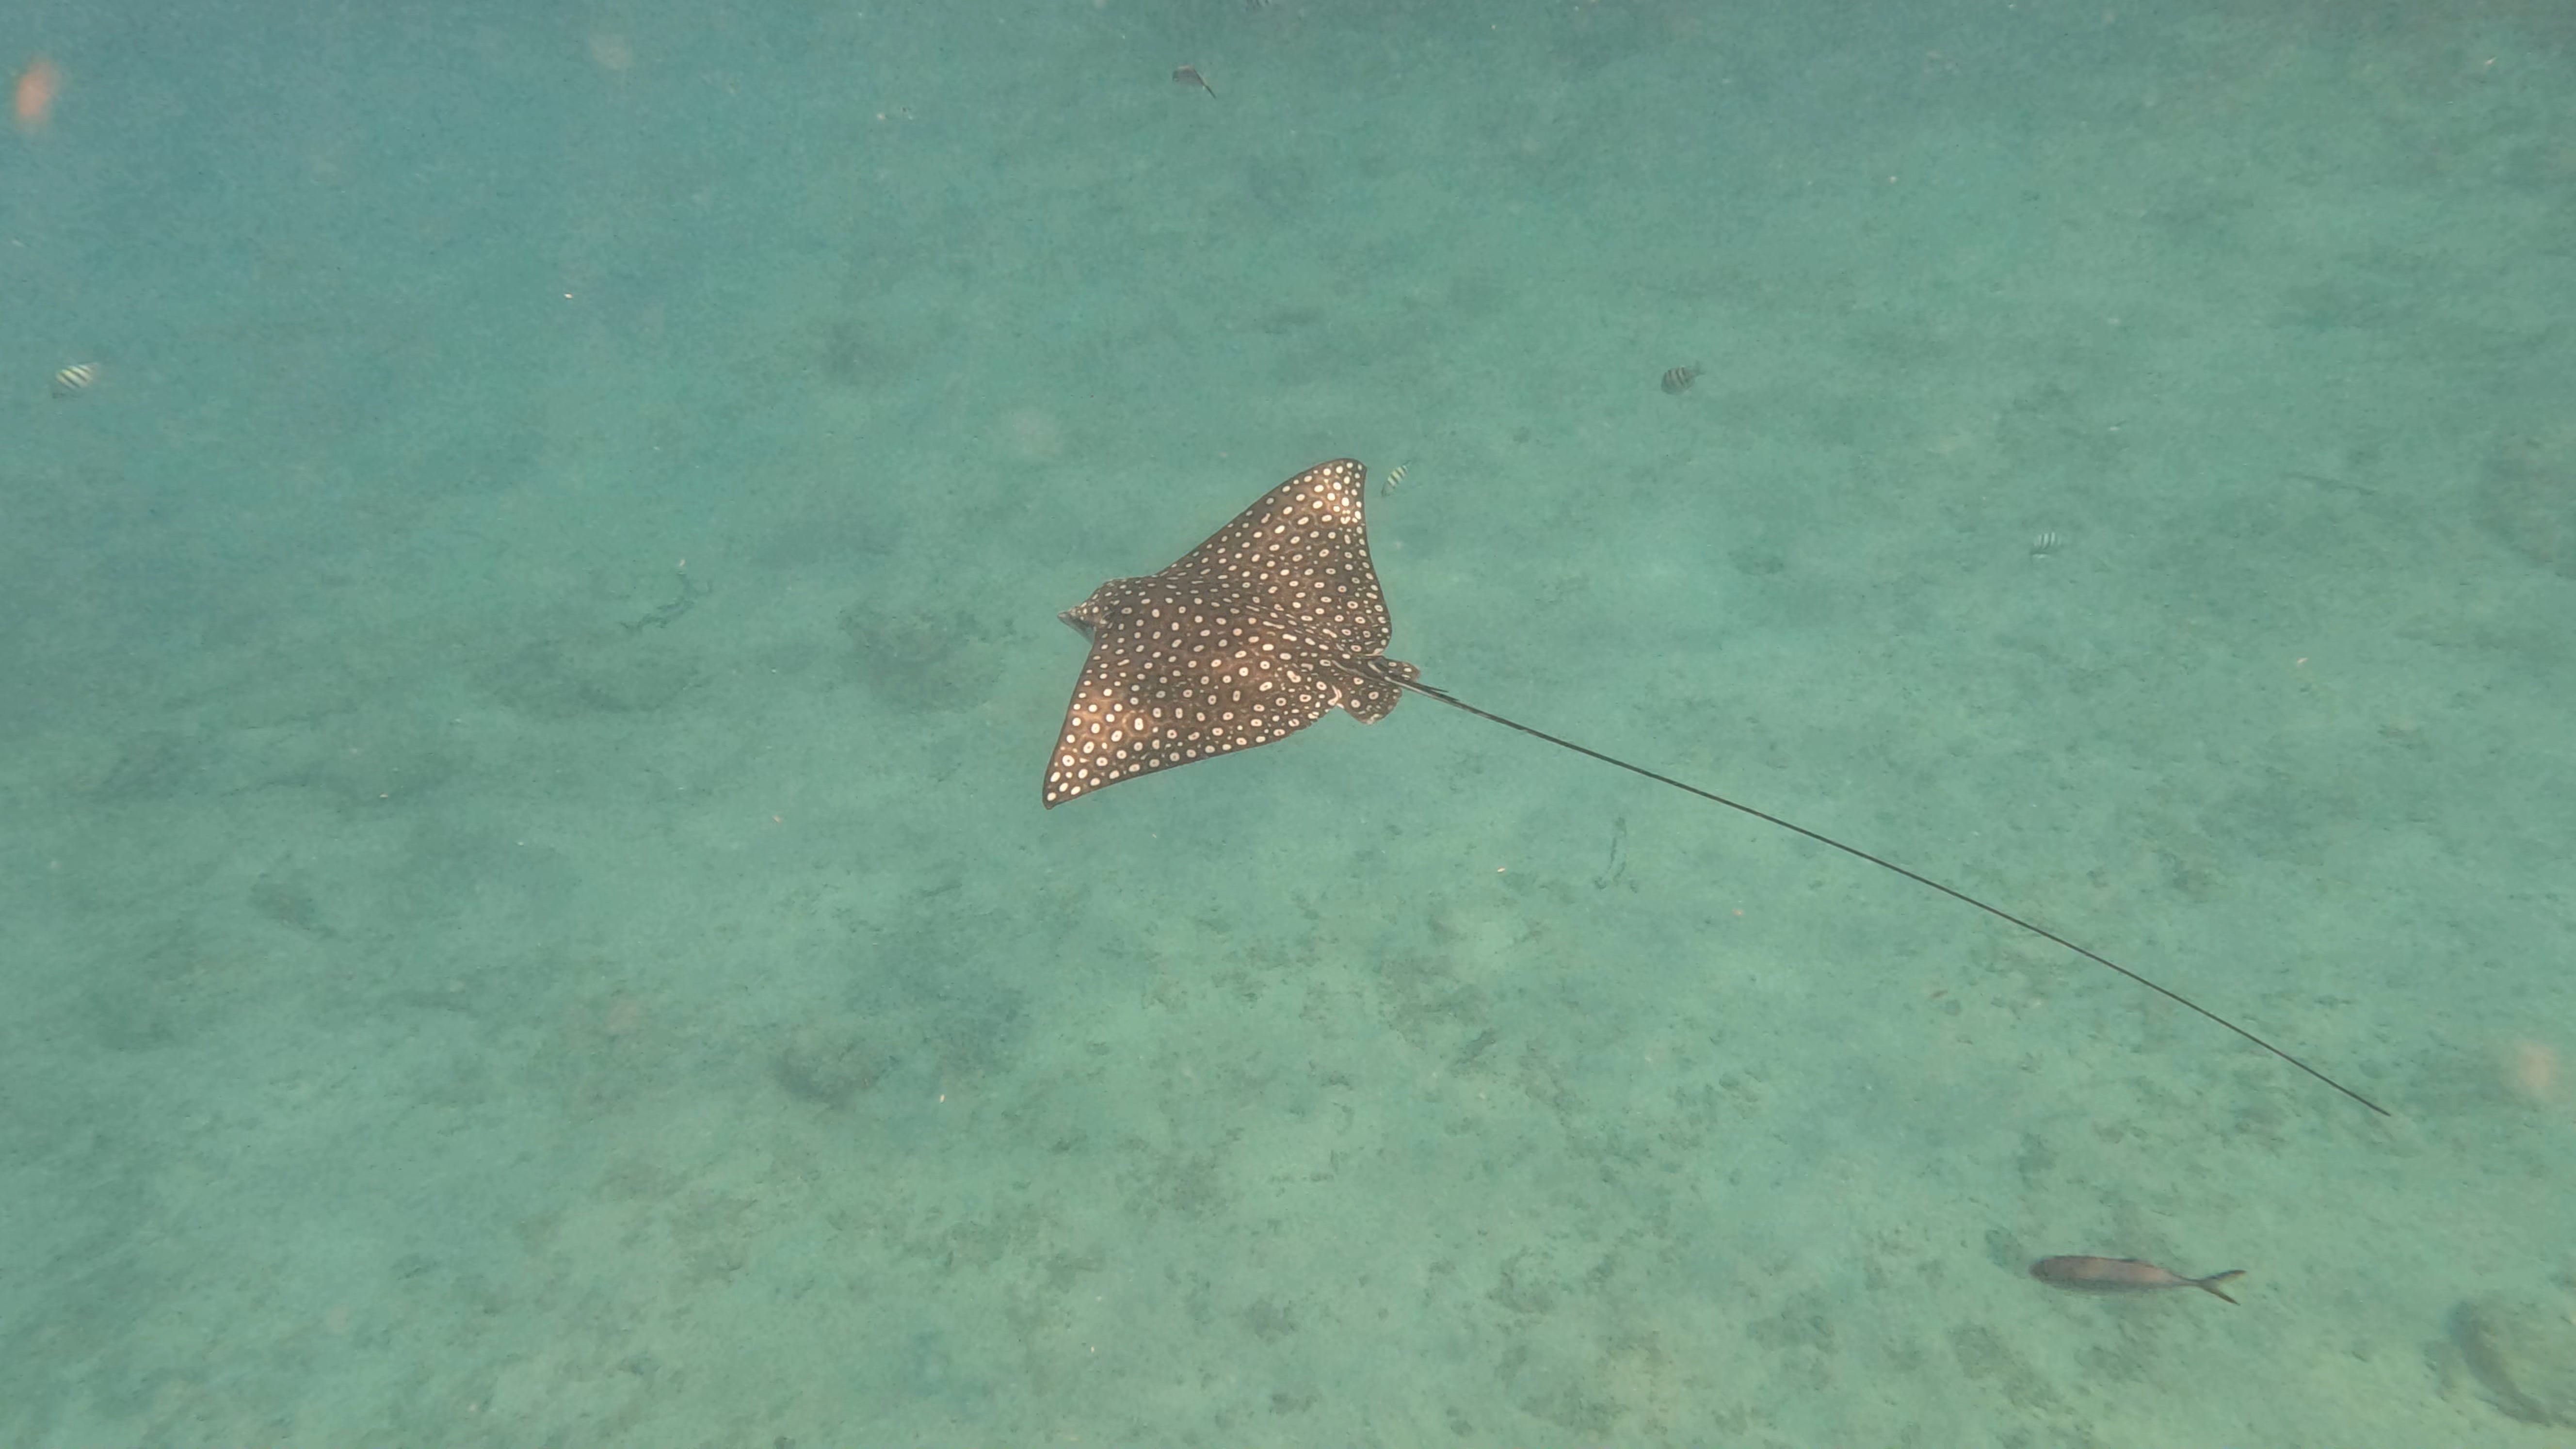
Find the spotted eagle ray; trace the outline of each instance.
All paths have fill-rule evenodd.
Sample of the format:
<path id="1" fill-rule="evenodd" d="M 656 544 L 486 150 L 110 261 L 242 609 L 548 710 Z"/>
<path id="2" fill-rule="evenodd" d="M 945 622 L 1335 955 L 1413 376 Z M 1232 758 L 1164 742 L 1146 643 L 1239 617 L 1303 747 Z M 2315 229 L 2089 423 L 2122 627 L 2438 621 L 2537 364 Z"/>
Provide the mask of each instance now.
<path id="1" fill-rule="evenodd" d="M 1408 691 L 1765 822 L 1916 882 L 2096 963 L 2204 1017 L 2384 1117 L 2388 1110 L 2255 1033 L 2082 945 L 1928 876 L 1789 820 L 1474 706 L 1422 681 L 1417 666 L 1385 656 L 1392 622 L 1371 561 L 1364 523 L 1366 470 L 1357 460 L 1339 459 L 1317 465 L 1281 483 L 1172 565 L 1152 575 L 1110 580 L 1061 617 L 1091 642 L 1046 773 L 1042 801 L 1046 808 L 1142 775 L 1280 740 L 1340 707 L 1365 724 L 1384 720 Z"/>

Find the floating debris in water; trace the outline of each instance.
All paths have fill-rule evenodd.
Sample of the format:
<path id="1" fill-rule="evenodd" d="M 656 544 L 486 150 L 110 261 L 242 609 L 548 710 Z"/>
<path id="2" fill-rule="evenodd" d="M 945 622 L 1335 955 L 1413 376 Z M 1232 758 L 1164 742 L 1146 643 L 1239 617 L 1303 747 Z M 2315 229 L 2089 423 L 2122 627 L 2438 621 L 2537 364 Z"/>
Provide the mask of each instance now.
<path id="1" fill-rule="evenodd" d="M 92 363 L 82 363 L 61 368 L 52 375 L 50 386 L 51 395 L 57 399 L 68 398 L 87 389 L 97 381 L 100 373 L 99 365 Z"/>
<path id="2" fill-rule="evenodd" d="M 61 69 L 50 59 L 39 55 L 33 59 L 16 79 L 13 94 L 13 110 L 18 129 L 24 134 L 35 135 L 45 130 L 62 87 Z"/>
<path id="3" fill-rule="evenodd" d="M 1172 73 L 1173 82 L 1186 85 L 1196 85 L 1207 91 L 1212 97 L 1216 96 L 1212 86 L 1193 65 L 1184 65 L 1176 68 Z"/>
<path id="4" fill-rule="evenodd" d="M 1691 387 L 1700 371 L 1695 367 L 1677 366 L 1666 371 L 1661 378 L 1661 390 L 1669 395 L 1678 395 Z"/>

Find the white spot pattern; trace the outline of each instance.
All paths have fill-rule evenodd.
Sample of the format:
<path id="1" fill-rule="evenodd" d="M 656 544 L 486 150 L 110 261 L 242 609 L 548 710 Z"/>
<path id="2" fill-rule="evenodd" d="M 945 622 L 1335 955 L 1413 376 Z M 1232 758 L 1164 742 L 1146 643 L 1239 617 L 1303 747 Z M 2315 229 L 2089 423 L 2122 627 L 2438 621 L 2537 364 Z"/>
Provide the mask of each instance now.
<path id="1" fill-rule="evenodd" d="M 1110 581 L 1062 617 L 1093 641 L 1045 776 L 1043 799 L 1046 808 L 1119 781 L 1284 738 L 1339 706 L 1367 724 L 1386 717 L 1418 670 L 1383 656 L 1392 627 L 1368 552 L 1363 513 L 1366 472 L 1359 462 L 1342 458 L 1310 468 L 1273 489 L 1183 558 L 1156 574 Z"/>

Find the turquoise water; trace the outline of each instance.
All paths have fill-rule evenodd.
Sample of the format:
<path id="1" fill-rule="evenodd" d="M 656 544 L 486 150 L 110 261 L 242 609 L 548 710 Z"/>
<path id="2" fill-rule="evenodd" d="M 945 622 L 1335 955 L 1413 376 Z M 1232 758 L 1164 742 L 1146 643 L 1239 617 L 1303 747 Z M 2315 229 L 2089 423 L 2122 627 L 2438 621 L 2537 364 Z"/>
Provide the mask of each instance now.
<path id="1" fill-rule="evenodd" d="M 2552 6 L 1920 6 L 1182 4 L 157 12 L 109 3 L 22 10 L 0 41 L 61 68 L 51 110 L 0 140 L 0 982 L 0 1443 L 110 1445 L 2559 1445 L 2576 1410 L 2576 907 L 2576 413 L 2576 18 Z M 1463 699 L 1784 815 L 2020 912 L 2232 1017 L 2391 1108 L 2384 1120 L 2147 991 L 1896 876 L 1426 701 L 1040 811 L 1038 781 L 1084 646 L 1053 619 L 1105 578 L 1159 569 L 1291 472 L 1344 454 L 1406 477 L 1370 507 L 1399 656 Z M 2027 1277 L 2051 1253 L 2247 1271 L 2235 1295 L 2067 1296 Z"/>

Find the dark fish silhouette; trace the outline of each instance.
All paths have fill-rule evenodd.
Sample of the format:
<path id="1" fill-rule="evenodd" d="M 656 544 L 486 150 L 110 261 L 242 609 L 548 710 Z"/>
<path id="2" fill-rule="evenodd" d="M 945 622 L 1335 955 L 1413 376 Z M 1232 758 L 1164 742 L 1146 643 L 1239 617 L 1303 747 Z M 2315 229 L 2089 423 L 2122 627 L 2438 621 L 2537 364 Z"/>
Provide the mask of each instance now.
<path id="1" fill-rule="evenodd" d="M 2074 1291 L 2115 1294 L 2181 1287 L 2196 1287 L 2231 1304 L 2238 1302 L 2216 1285 L 2244 1276 L 2244 1270 L 2229 1270 L 2200 1278 L 2186 1278 L 2143 1260 L 2086 1256 L 2052 1256 L 2033 1263 L 2029 1271 L 2034 1278 Z"/>
<path id="2" fill-rule="evenodd" d="M 2090 960 L 2212 1021 L 2384 1117 L 2386 1109 L 2255 1034 L 2088 948 L 1925 875 L 1775 815 L 1475 707 L 1421 681 L 1416 666 L 1384 656 L 1392 625 L 1369 554 L 1364 522 L 1365 468 L 1341 458 L 1318 465 L 1278 485 L 1177 562 L 1155 574 L 1111 580 L 1061 617 L 1092 643 L 1045 774 L 1042 804 L 1048 808 L 1121 781 L 1284 738 L 1340 706 L 1365 724 L 1384 719 L 1408 691 L 1750 816 L 1916 882 Z"/>

